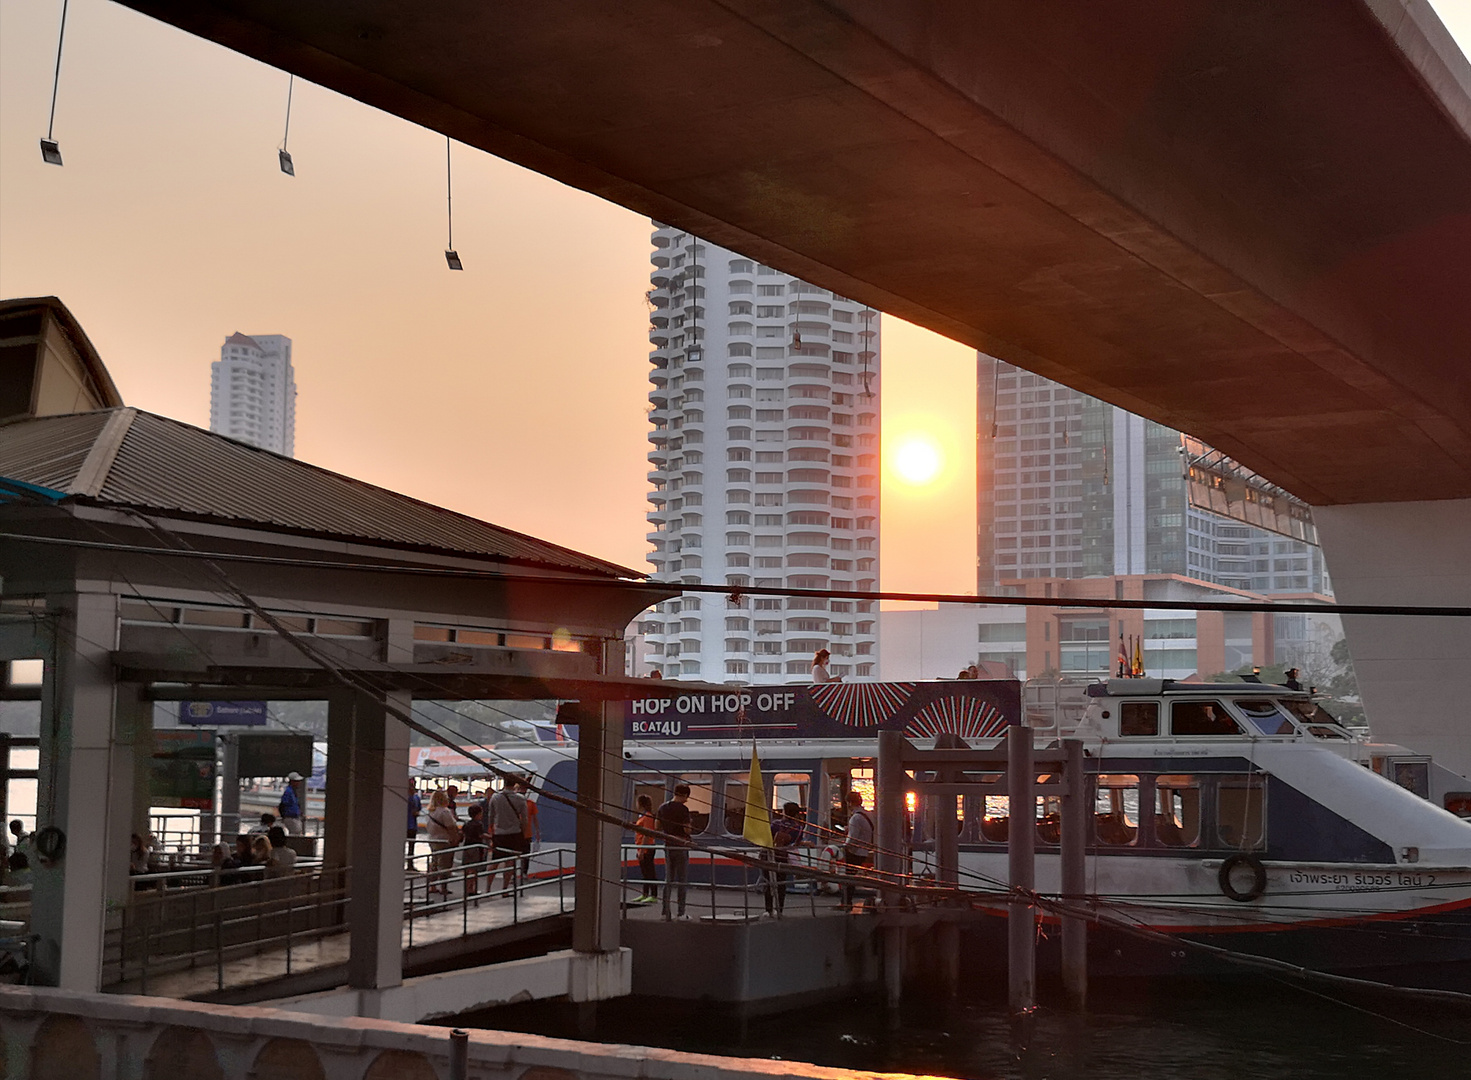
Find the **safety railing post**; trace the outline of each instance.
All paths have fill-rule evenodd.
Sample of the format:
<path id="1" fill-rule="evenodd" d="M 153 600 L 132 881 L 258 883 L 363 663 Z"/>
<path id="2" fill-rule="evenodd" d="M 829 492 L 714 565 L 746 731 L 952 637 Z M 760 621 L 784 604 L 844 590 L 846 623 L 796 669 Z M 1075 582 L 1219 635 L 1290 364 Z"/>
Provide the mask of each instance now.
<path id="1" fill-rule="evenodd" d="M 285 968 L 287 976 L 291 975 L 292 963 L 292 924 L 294 917 L 294 885 L 288 877 L 287 881 L 287 898 L 285 956 Z"/>

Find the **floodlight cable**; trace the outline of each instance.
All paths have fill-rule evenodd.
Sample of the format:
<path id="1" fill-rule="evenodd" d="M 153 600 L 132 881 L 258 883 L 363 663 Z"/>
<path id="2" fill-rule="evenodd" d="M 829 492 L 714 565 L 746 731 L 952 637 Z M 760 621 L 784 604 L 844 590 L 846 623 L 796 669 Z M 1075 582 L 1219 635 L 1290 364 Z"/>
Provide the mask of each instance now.
<path id="1" fill-rule="evenodd" d="M 283 138 L 278 151 L 278 159 L 281 171 L 288 176 L 294 176 L 294 163 L 288 148 L 289 132 L 294 85 L 294 74 L 289 73 L 288 82 L 288 94 L 286 106 L 285 123 Z"/>
<path id="2" fill-rule="evenodd" d="M 463 270 L 463 263 L 454 247 L 453 238 L 451 138 L 446 135 L 446 196 L 447 218 L 447 245 L 445 256 L 448 267 L 452 270 Z"/>
<path id="3" fill-rule="evenodd" d="M 41 141 L 43 161 L 60 166 L 62 162 L 59 147 L 54 138 L 54 121 L 59 89 L 59 80 L 63 51 L 64 39 L 69 0 L 63 0 L 53 82 L 53 90 L 46 138 Z"/>

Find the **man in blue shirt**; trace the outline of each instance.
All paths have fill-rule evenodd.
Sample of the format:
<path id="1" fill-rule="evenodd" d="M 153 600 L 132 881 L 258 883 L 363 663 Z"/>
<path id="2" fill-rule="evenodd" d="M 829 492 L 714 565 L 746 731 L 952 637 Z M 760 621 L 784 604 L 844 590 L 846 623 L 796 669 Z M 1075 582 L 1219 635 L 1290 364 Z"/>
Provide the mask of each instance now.
<path id="1" fill-rule="evenodd" d="M 302 813 L 299 798 L 295 785 L 303 780 L 301 774 L 294 771 L 288 774 L 287 782 L 278 805 L 278 813 L 281 825 L 288 834 L 302 834 Z"/>

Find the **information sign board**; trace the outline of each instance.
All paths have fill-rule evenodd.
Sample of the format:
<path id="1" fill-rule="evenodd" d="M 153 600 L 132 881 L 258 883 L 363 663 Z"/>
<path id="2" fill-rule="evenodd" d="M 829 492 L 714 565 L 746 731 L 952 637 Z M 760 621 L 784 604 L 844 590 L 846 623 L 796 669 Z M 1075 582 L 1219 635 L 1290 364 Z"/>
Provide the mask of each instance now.
<path id="1" fill-rule="evenodd" d="M 284 777 L 293 771 L 307 777 L 313 770 L 313 740 L 311 735 L 264 733 L 243 733 L 234 737 L 238 747 L 238 774 L 239 778 Z"/>
<path id="2" fill-rule="evenodd" d="M 151 768 L 150 795 L 152 805 L 210 810 L 214 804 L 216 769 L 215 743 L 216 731 L 212 729 L 155 730 Z"/>

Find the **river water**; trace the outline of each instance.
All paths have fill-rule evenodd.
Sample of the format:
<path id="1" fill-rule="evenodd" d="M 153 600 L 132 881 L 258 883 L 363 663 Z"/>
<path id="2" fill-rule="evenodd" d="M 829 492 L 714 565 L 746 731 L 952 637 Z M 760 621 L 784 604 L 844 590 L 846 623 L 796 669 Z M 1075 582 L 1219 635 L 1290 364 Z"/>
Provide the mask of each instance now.
<path id="1" fill-rule="evenodd" d="M 527 1005 L 460 1019 L 480 1026 L 744 1057 L 776 1058 L 858 1070 L 915 1073 L 988 1080 L 1339 1080 L 1358 1077 L 1397 1080 L 1464 1080 L 1471 1077 L 1471 1014 L 1439 1012 L 1405 1002 L 1342 1002 L 1268 980 L 1223 984 L 1163 984 L 1124 993 L 1099 993 L 1085 1015 L 1044 1007 L 1022 1022 L 1013 1022 L 1002 1004 L 993 1001 L 913 1002 L 889 1017 L 881 1001 L 858 999 L 741 1021 L 720 1010 L 667 1008 L 665 1003 L 632 999 L 600 1005 L 595 1030 L 580 1030 L 569 1007 Z"/>

